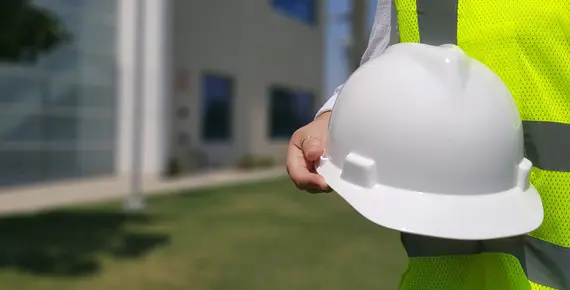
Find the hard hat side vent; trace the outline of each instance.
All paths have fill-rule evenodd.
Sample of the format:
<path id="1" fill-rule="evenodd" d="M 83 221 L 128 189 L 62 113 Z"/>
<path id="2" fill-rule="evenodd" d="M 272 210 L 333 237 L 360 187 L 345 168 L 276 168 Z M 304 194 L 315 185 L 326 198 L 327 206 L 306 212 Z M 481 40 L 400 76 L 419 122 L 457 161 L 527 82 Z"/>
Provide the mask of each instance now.
<path id="1" fill-rule="evenodd" d="M 341 179 L 351 184 L 366 188 L 372 188 L 376 183 L 376 165 L 374 161 L 370 159 L 366 158 L 355 153 L 351 153 L 346 156 L 343 164 L 341 176 Z"/>
<path id="2" fill-rule="evenodd" d="M 525 191 L 529 188 L 530 184 L 530 174 L 533 166 L 531 161 L 525 158 L 524 158 L 520 163 L 518 167 L 517 182 L 517 187 L 518 187 L 524 191 Z"/>

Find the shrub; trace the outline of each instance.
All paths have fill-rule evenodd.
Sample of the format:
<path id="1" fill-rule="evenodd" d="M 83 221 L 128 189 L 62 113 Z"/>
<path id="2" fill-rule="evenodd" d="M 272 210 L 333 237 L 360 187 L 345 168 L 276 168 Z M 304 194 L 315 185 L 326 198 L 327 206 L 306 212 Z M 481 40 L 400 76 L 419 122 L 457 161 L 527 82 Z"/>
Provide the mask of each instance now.
<path id="1" fill-rule="evenodd" d="M 238 159 L 237 163 L 237 167 L 241 169 L 251 170 L 252 169 L 266 168 L 273 167 L 275 164 L 275 160 L 273 157 L 269 156 L 258 156 L 250 154 L 247 154 Z"/>

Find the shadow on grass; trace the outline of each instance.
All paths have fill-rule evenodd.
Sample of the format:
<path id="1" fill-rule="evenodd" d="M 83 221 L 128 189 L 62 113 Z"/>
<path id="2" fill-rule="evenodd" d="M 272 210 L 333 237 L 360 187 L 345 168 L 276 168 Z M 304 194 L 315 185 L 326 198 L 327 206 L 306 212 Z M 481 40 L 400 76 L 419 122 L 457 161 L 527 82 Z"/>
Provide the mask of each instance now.
<path id="1" fill-rule="evenodd" d="M 105 256 L 117 258 L 134 259 L 141 256 L 155 248 L 169 243 L 169 235 L 139 229 L 152 223 L 154 218 L 148 215 L 137 215 L 108 211 L 81 211 L 59 211 L 42 214 L 0 218 L 0 268 L 9 268 L 35 275 L 46 276 L 81 276 L 97 273 L 100 269 L 102 260 Z"/>

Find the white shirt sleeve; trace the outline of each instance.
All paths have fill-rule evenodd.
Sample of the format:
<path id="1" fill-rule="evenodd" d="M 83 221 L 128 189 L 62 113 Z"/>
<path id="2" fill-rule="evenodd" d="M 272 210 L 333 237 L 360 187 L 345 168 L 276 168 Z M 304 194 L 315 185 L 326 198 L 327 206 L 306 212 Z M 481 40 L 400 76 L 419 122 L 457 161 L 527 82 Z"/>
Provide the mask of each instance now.
<path id="1" fill-rule="evenodd" d="M 373 27 L 372 27 L 366 51 L 364 53 L 360 63 L 361 65 L 368 61 L 377 57 L 384 52 L 384 51 L 388 46 L 390 42 L 396 35 L 396 33 L 391 33 L 392 27 L 393 25 L 396 30 L 395 14 L 392 5 L 392 0 L 378 0 Z M 334 93 L 318 112 L 316 117 L 327 111 L 331 111 L 336 101 L 338 95 L 342 88 L 342 85 L 335 89 Z"/>

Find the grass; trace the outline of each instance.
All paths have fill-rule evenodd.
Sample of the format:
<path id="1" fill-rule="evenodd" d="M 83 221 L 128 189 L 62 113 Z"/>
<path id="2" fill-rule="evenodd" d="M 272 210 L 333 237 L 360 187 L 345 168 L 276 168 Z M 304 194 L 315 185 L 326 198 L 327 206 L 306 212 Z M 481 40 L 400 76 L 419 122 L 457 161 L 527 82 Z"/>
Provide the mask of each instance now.
<path id="1" fill-rule="evenodd" d="M 119 203 L 0 219 L 0 289 L 67 290 L 71 289 L 92 290 L 172 290 L 176 289 L 217 290 L 340 290 L 395 289 L 405 265 L 405 255 L 400 245 L 397 233 L 375 226 L 360 216 L 335 194 L 312 195 L 299 192 L 286 179 L 262 183 L 189 192 L 184 194 L 158 197 L 150 200 L 148 212 L 138 215 L 123 214 Z"/>

